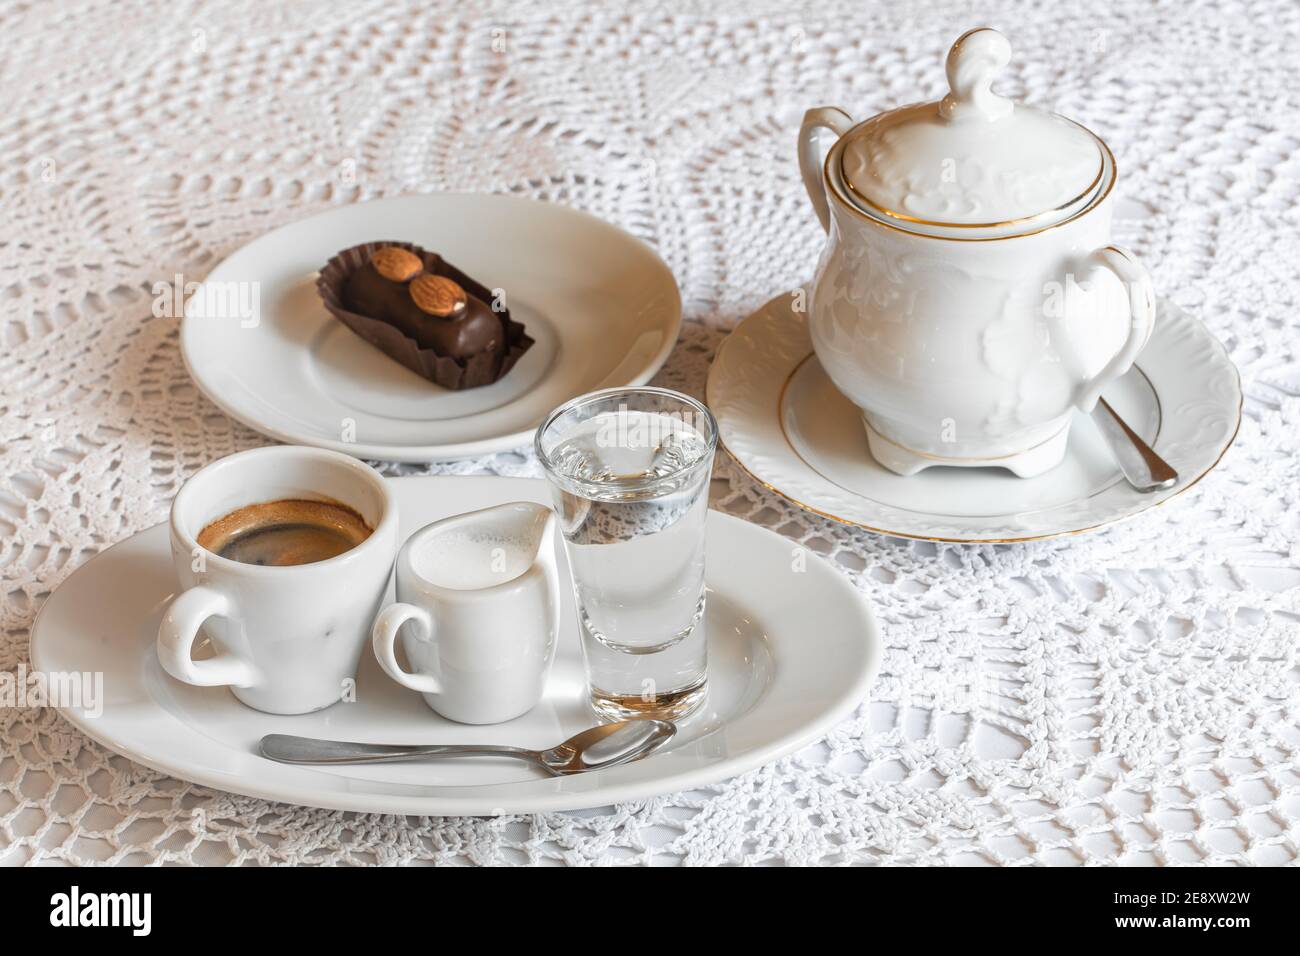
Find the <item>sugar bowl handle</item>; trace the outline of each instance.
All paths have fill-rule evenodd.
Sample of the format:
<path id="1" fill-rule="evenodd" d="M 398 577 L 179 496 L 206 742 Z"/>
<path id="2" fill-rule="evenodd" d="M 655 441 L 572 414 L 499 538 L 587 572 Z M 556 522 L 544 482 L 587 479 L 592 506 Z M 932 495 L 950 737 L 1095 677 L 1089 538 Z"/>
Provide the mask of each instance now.
<path id="1" fill-rule="evenodd" d="M 829 231 L 829 211 L 827 193 L 828 185 L 825 181 L 822 156 L 817 133 L 822 129 L 828 129 L 841 137 L 855 124 L 850 116 L 841 109 L 834 107 L 819 107 L 806 111 L 800 130 L 798 151 L 801 173 L 806 190 L 824 230 Z"/>
<path id="2" fill-rule="evenodd" d="M 1130 326 L 1128 337 L 1119 351 L 1096 376 L 1084 383 L 1074 403 L 1083 413 L 1091 413 L 1105 387 L 1130 368 L 1149 339 L 1154 327 L 1156 308 L 1156 301 L 1153 283 L 1147 270 L 1131 252 L 1119 246 L 1111 245 L 1096 250 L 1089 258 L 1091 267 L 1090 277 L 1103 270 L 1111 272 L 1119 279 L 1127 293 Z"/>

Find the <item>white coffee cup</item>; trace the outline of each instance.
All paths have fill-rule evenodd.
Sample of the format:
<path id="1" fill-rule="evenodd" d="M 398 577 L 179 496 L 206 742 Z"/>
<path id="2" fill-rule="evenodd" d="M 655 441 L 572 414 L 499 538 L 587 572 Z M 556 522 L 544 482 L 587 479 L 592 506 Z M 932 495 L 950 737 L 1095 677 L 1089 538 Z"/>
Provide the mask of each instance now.
<path id="1" fill-rule="evenodd" d="M 230 686 L 238 700 L 258 710 L 276 714 L 299 714 L 319 710 L 341 700 L 352 684 L 369 629 L 386 591 L 398 542 L 397 506 L 383 478 L 366 464 L 338 452 L 295 446 L 274 446 L 245 451 L 214 462 L 189 479 L 175 496 L 170 515 L 170 542 L 181 591 L 166 610 L 158 633 L 157 652 L 162 666 L 175 679 L 198 686 Z M 240 563 L 207 551 L 197 543 L 199 532 L 210 522 L 246 505 L 285 499 L 332 500 L 354 509 L 374 531 L 353 549 L 326 560 L 293 566 L 266 566 Z M 201 632 L 211 640 L 217 656 L 195 662 L 190 653 Z"/>
<path id="2" fill-rule="evenodd" d="M 386 673 L 397 683 L 421 693 L 428 705 L 440 715 L 465 724 L 499 723 L 527 712 L 540 700 L 555 652 L 559 622 L 559 590 L 554 540 L 555 516 L 548 507 L 520 501 L 449 518 L 430 524 L 410 537 L 396 559 L 396 603 L 384 609 L 374 624 L 372 642 L 375 656 Z M 398 634 L 410 671 L 400 667 L 394 652 Z"/>

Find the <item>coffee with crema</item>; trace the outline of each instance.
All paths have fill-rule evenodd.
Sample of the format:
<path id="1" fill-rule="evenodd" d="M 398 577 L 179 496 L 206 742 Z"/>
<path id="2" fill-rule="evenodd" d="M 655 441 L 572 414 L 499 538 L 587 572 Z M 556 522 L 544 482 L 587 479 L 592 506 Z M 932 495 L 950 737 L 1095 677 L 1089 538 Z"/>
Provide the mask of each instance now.
<path id="1" fill-rule="evenodd" d="M 270 566 L 293 566 L 323 561 L 348 551 L 365 541 L 373 530 L 356 511 L 338 502 L 325 500 L 283 499 L 241 507 L 206 525 L 196 538 L 200 546 L 224 558 L 247 564 Z"/>

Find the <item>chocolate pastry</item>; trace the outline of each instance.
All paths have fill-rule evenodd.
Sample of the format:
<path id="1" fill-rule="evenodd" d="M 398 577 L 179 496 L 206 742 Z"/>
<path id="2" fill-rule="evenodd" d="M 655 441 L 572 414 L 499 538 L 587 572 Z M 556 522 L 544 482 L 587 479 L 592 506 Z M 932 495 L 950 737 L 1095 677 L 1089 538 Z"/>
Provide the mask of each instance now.
<path id="1" fill-rule="evenodd" d="M 373 264 L 368 263 L 348 276 L 343 289 L 343 302 L 351 311 L 386 321 L 417 342 L 421 348 L 432 349 L 440 355 L 460 359 L 489 350 L 498 351 L 505 339 L 501 320 L 486 304 L 465 292 L 451 279 L 422 273 L 414 282 L 395 282 L 381 276 Z M 412 289 L 426 279 L 450 283 L 458 294 L 460 307 L 442 315 L 423 309 L 412 297 Z"/>
<path id="2" fill-rule="evenodd" d="M 435 254 L 408 243 L 368 243 L 340 252 L 325 266 L 316 286 L 328 309 L 357 334 L 420 375 L 447 388 L 460 389 L 496 382 L 534 342 L 504 308 L 498 308 L 492 292 Z"/>

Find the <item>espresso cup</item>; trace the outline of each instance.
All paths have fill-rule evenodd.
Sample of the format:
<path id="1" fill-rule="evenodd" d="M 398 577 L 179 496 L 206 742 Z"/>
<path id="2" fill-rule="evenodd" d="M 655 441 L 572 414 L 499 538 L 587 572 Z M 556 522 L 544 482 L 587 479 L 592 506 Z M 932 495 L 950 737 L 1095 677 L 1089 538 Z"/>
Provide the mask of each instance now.
<path id="1" fill-rule="evenodd" d="M 366 464 L 338 452 L 295 446 L 273 446 L 238 453 L 208 465 L 186 482 L 173 500 L 170 516 L 170 544 L 181 591 L 165 611 L 158 634 L 157 653 L 163 668 L 175 679 L 197 686 L 229 686 L 238 700 L 257 710 L 275 714 L 299 714 L 320 710 L 340 700 L 351 685 L 372 623 L 386 591 L 398 543 L 397 505 L 383 478 Z M 371 535 L 347 551 L 322 561 L 289 566 L 245 564 L 203 549 L 197 539 L 204 526 L 247 505 L 286 499 L 334 501 L 355 510 L 372 530 Z M 201 633 L 207 636 L 217 653 L 209 659 L 192 660 L 192 648 Z"/>
<path id="2" fill-rule="evenodd" d="M 526 713 L 540 700 L 556 648 L 560 602 L 554 539 L 555 516 L 549 507 L 518 501 L 438 521 L 413 534 L 399 552 L 396 564 L 396 603 L 385 608 L 375 622 L 372 637 L 374 653 L 383 670 L 397 683 L 421 693 L 427 705 L 446 718 L 468 724 L 498 723 Z M 401 668 L 394 653 L 398 636 L 411 671 Z"/>

